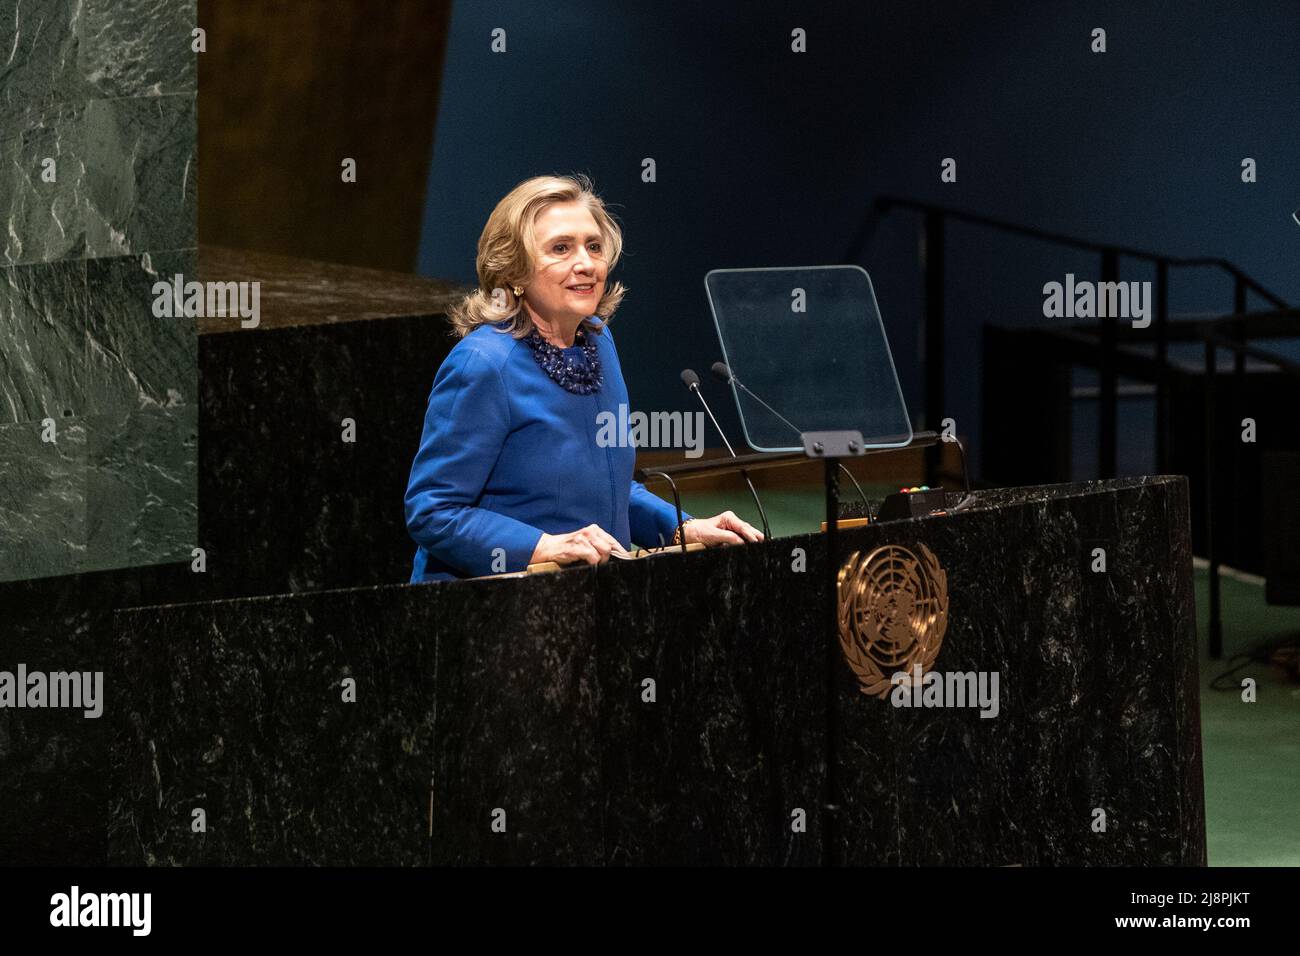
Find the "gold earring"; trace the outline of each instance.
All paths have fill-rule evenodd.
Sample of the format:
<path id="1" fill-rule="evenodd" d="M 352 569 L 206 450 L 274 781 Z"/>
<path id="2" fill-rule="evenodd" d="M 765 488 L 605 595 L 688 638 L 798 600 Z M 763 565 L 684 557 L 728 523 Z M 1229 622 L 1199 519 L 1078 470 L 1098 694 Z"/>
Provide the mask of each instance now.
<path id="1" fill-rule="evenodd" d="M 513 291 L 516 297 L 520 297 L 524 291 L 522 287 L 518 286 L 514 286 Z"/>

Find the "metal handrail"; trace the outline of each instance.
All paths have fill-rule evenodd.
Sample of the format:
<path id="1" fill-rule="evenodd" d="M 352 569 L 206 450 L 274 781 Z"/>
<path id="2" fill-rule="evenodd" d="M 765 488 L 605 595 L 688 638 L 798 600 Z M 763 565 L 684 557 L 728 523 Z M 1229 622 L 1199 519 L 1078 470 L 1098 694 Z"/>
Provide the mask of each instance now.
<path id="1" fill-rule="evenodd" d="M 1231 350 L 1234 356 L 1233 379 L 1242 381 L 1248 356 L 1270 363 L 1286 374 L 1300 374 L 1300 364 L 1248 344 L 1248 338 L 1292 338 L 1300 336 L 1300 312 L 1226 258 L 1211 257 L 1174 257 L 1131 247 L 1094 242 L 936 204 L 888 195 L 876 199 L 873 209 L 880 217 L 895 207 L 922 212 L 920 256 L 924 271 L 925 315 L 922 331 L 925 354 L 925 412 L 927 419 L 940 415 L 944 401 L 944 260 L 945 224 L 948 219 L 1100 254 L 1101 280 L 1118 282 L 1121 256 L 1155 263 L 1155 317 L 1150 330 L 1122 329 L 1114 316 L 1102 317 L 1096 326 L 1066 330 L 1035 329 L 1062 352 L 1070 354 L 1072 364 L 1094 364 L 1099 373 L 1098 445 L 1100 477 L 1113 477 L 1117 470 L 1119 374 L 1154 380 L 1156 387 L 1156 453 L 1158 470 L 1164 470 L 1167 461 L 1169 384 L 1184 373 L 1168 361 L 1168 342 L 1203 340 L 1205 352 L 1205 535 L 1210 567 L 1210 655 L 1222 657 L 1222 625 L 1219 597 L 1219 559 L 1214 517 L 1215 460 L 1213 444 L 1218 347 Z M 1171 323 L 1179 330 L 1171 334 L 1168 305 L 1169 268 L 1215 267 L 1233 277 L 1233 309 L 1227 314 L 1207 321 Z M 845 260 L 856 262 L 878 220 L 868 215 L 849 246 Z M 1121 338 L 1125 341 L 1155 341 L 1155 355 L 1152 359 L 1119 349 Z M 1272 312 L 1247 312 L 1247 298 L 1251 290 L 1276 307 Z M 926 472 L 932 475 L 938 461 L 930 455 Z"/>
<path id="2" fill-rule="evenodd" d="M 1023 226 L 1015 223 L 936 204 L 931 204 L 901 197 L 885 195 L 876 199 L 875 208 L 882 213 L 894 206 L 929 213 L 938 213 L 948 218 L 1071 247 L 1099 253 L 1110 251 L 1122 256 L 1179 267 L 1218 267 L 1242 282 L 1249 288 L 1281 309 L 1289 309 L 1288 303 L 1230 261 L 1220 257 L 1177 257 L 1135 248 L 1086 240 L 1060 233 Z"/>
<path id="3" fill-rule="evenodd" d="M 1248 339 L 1293 338 L 1300 337 L 1300 309 L 1288 308 L 1236 313 L 1216 314 L 1212 317 L 1169 322 L 1163 337 L 1168 342 L 1202 342 L 1205 329 L 1231 326 L 1245 332 Z M 1156 342 L 1160 336 L 1160 330 L 1154 322 L 1146 328 L 1122 326 L 1117 329 L 1121 342 Z M 1073 331 L 1090 334 L 1097 330 L 1093 323 L 1076 323 L 1070 327 Z"/>
<path id="4" fill-rule="evenodd" d="M 1239 355 L 1256 359 L 1273 365 L 1286 374 L 1300 375 L 1300 363 L 1291 360 L 1240 341 L 1210 332 L 1202 335 L 1202 340 L 1213 347 L 1230 350 Z"/>

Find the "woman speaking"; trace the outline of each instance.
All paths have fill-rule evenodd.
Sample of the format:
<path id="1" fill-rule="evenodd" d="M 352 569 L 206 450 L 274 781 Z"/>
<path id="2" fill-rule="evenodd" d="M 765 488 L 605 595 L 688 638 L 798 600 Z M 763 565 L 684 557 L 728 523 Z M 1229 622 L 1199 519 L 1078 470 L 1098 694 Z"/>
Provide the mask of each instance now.
<path id="1" fill-rule="evenodd" d="M 411 581 L 418 582 L 523 570 L 530 562 L 599 563 L 632 547 L 679 543 L 676 510 L 633 480 L 635 448 L 602 446 L 597 440 L 599 416 L 629 401 L 608 322 L 626 292 L 621 283 L 606 284 L 621 252 L 622 233 L 585 177 L 545 177 L 523 181 L 497 203 L 477 243 L 478 288 L 450 311 L 458 341 L 436 374 L 405 498 L 406 525 L 417 546 Z M 728 511 L 707 519 L 683 517 L 682 538 L 708 545 L 762 540 L 763 534 Z"/>

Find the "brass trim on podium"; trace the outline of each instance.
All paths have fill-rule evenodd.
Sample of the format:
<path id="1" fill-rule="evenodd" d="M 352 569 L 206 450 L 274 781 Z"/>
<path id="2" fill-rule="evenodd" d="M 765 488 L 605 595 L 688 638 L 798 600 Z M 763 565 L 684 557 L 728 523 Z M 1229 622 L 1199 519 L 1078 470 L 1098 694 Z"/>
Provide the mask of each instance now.
<path id="1" fill-rule="evenodd" d="M 862 517 L 864 518 L 840 518 L 837 523 L 838 530 L 844 530 L 869 526 L 868 525 L 872 523 L 870 518 Z M 827 522 L 823 520 L 820 525 L 821 532 L 825 533 L 827 530 Z"/>
<path id="2" fill-rule="evenodd" d="M 681 553 L 682 549 L 680 545 L 671 545 L 660 548 L 647 549 L 637 548 L 623 557 L 611 556 L 610 560 L 637 560 L 663 553 L 670 552 Z M 580 566 L 583 562 L 575 562 L 571 564 L 562 566 L 556 562 L 549 561 L 527 565 L 527 574 L 546 573 L 560 570 L 564 567 Z M 692 552 L 702 550 L 706 547 L 702 542 L 691 542 L 686 545 L 686 552 Z"/>

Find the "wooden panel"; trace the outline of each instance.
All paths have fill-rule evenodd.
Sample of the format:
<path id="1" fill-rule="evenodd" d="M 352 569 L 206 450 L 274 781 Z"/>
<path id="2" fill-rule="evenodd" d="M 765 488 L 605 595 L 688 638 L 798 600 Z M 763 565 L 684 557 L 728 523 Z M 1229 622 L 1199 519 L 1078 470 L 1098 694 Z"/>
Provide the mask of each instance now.
<path id="1" fill-rule="evenodd" d="M 279 3 L 258 0 L 199 0 L 199 23 L 207 33 L 207 52 L 199 55 L 199 236 L 202 243 L 274 252 L 335 262 L 411 271 L 415 265 L 451 4 L 450 0 L 319 0 Z M 342 183 L 340 165 L 345 156 L 357 160 L 357 183 Z"/>

